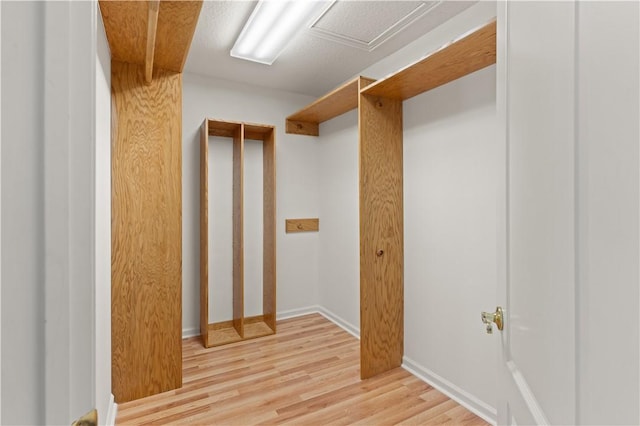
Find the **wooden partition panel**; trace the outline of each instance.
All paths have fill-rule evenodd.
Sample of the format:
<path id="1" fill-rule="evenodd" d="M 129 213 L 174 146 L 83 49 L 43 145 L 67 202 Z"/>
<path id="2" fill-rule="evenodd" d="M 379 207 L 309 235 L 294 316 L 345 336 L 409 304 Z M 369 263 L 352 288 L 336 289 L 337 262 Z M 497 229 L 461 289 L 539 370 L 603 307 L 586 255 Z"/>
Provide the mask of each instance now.
<path id="1" fill-rule="evenodd" d="M 208 250 L 208 234 L 200 232 L 200 333 L 205 347 L 209 346 L 208 335 L 208 314 L 209 310 L 208 301 L 208 277 L 209 273 Z M 208 120 L 204 120 L 201 128 L 200 141 L 200 229 L 208 230 L 208 137 L 209 135 Z"/>
<path id="2" fill-rule="evenodd" d="M 112 391 L 118 403 L 181 387 L 182 382 L 181 319 L 182 220 L 181 215 L 182 198 L 181 171 L 182 150 L 181 109 L 182 84 L 181 75 L 157 69 L 151 84 L 144 84 L 144 66 L 113 61 L 112 66 L 112 330 Z"/>
<path id="3" fill-rule="evenodd" d="M 275 333 L 276 329 L 276 193 L 275 130 L 271 130 L 265 137 L 263 143 L 263 248 L 263 311 L 264 321 Z"/>
<path id="4" fill-rule="evenodd" d="M 244 145 L 243 126 L 241 125 L 236 128 L 233 138 L 233 182 L 232 186 L 233 208 L 233 240 L 232 244 L 233 260 L 233 326 L 240 337 L 244 338 L 244 247 L 243 219 L 244 206 Z"/>
<path id="5" fill-rule="evenodd" d="M 403 353 L 403 161 L 402 134 L 402 101 L 360 94 L 359 103 L 359 162 L 360 184 L 360 287 L 361 309 L 360 313 L 361 329 L 361 377 L 365 379 L 401 365 Z"/>

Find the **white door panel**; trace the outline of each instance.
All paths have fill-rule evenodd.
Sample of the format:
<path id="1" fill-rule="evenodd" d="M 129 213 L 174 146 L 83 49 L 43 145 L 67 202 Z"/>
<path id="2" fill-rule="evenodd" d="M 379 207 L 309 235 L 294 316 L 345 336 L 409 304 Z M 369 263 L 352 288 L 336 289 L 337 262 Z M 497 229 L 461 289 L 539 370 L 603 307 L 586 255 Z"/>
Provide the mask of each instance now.
<path id="1" fill-rule="evenodd" d="M 536 424 L 575 424 L 575 178 L 575 4 L 571 2 L 510 2 L 499 5 L 498 64 L 498 106 L 505 137 L 506 180 L 505 184 L 506 206 L 503 252 L 506 258 L 499 287 L 500 301 L 505 310 L 505 331 L 501 334 L 503 349 L 502 376 L 505 398 L 499 410 L 501 423 Z"/>

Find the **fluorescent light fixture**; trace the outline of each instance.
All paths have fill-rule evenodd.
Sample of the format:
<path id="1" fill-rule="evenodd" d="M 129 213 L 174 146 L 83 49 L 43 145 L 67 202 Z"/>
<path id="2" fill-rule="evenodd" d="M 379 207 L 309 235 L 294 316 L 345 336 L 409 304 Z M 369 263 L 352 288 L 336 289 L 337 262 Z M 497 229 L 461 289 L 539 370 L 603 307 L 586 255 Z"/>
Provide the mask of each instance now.
<path id="1" fill-rule="evenodd" d="M 256 6 L 231 50 L 230 56 L 261 63 L 271 65 L 298 31 L 327 9 L 336 0 L 260 0 Z"/>

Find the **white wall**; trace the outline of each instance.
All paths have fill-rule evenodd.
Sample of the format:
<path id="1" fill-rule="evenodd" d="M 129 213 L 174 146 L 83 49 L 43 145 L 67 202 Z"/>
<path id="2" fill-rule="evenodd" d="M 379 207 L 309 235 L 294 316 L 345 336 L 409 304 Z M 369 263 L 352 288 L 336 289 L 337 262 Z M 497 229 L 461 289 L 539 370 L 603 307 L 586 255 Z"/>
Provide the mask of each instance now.
<path id="1" fill-rule="evenodd" d="M 319 299 L 320 305 L 345 323 L 348 328 L 359 334 L 360 316 L 359 288 L 360 284 L 359 267 L 360 263 L 359 250 L 359 196 L 357 111 L 354 110 L 321 124 L 317 143 L 320 149 L 319 161 L 321 169 L 320 187 L 319 192 L 320 196 Z"/>
<path id="2" fill-rule="evenodd" d="M 404 102 L 405 321 L 405 358 L 421 369 L 428 378 L 442 377 L 458 392 L 465 392 L 481 406 L 484 401 L 488 416 L 495 405 L 497 344 L 498 335 L 488 336 L 479 318 L 479 311 L 493 309 L 495 304 L 497 225 L 496 221 L 497 183 L 501 164 L 497 142 L 495 67 L 490 67 Z"/>
<path id="3" fill-rule="evenodd" d="M 2 168 L 2 289 L 3 293 L 2 350 L 2 424 L 67 424 L 96 406 L 104 408 L 104 403 L 95 401 L 109 393 L 111 387 L 96 376 L 96 364 L 110 358 L 110 353 L 97 354 L 98 350 L 108 350 L 104 341 L 96 342 L 96 331 L 108 323 L 109 300 L 101 300 L 101 312 L 96 310 L 96 244 L 103 249 L 110 243 L 96 233 L 96 208 L 106 203 L 96 204 L 97 182 L 94 175 L 97 150 L 94 145 L 99 121 L 109 127 L 109 118 L 96 110 L 99 104 L 105 112 L 109 109 L 109 89 L 103 76 L 100 100 L 96 95 L 96 46 L 97 4 L 93 2 L 3 2 L 2 44 L 3 67 L 2 82 L 3 147 Z M 109 166 L 109 157 L 100 159 L 101 166 Z M 108 135 L 101 141 L 110 144 Z"/>
<path id="4" fill-rule="evenodd" d="M 2 424 L 45 424 L 43 379 L 44 355 L 42 348 L 44 339 L 43 262 L 43 209 L 42 168 L 43 128 L 34 124 L 43 122 L 42 98 L 43 82 L 43 40 L 44 5 L 40 3 L 2 2 L 2 160 L 1 172 L 2 222 L 2 370 L 0 375 L 2 390 Z"/>
<path id="5" fill-rule="evenodd" d="M 111 389 L 111 58 L 100 11 L 96 7 L 95 14 L 97 22 L 95 27 L 97 48 L 96 52 L 95 145 L 95 230 L 95 258 L 95 335 L 95 401 L 100 424 L 105 424 L 110 409 Z"/>
<path id="6" fill-rule="evenodd" d="M 495 67 L 490 67 L 404 102 L 404 125 L 405 339 L 405 364 L 428 380 L 453 394 L 486 417 L 495 417 L 496 365 L 497 353 L 496 336 L 486 336 L 478 312 L 494 308 L 496 291 L 496 197 L 498 157 L 496 134 Z M 357 330 L 359 326 L 359 270 L 357 113 L 351 112 L 321 125 L 319 141 L 321 148 L 320 231 L 320 304 Z M 453 39 L 495 17 L 495 3 L 480 2 L 406 47 L 359 73 L 368 77 L 381 78 L 415 61 Z"/>
<path id="7" fill-rule="evenodd" d="M 578 5 L 578 111 L 578 217 L 579 225 L 578 356 L 578 422 L 582 424 L 640 424 L 639 343 L 639 217 L 639 166 L 640 66 L 640 7 L 638 2 L 583 2 Z"/>
<path id="8" fill-rule="evenodd" d="M 183 335 L 197 334 L 199 329 L 199 152 L 199 139 L 200 125 L 207 118 L 276 125 L 277 227 L 277 309 L 279 313 L 302 308 L 317 304 L 318 272 L 318 233 L 284 234 L 285 218 L 319 217 L 318 178 L 318 145 L 315 139 L 284 134 L 284 118 L 312 101 L 312 97 L 227 82 L 184 73 L 183 78 L 183 300 Z M 209 199 L 210 209 L 214 200 Z M 254 312 L 247 311 L 248 316 Z"/>

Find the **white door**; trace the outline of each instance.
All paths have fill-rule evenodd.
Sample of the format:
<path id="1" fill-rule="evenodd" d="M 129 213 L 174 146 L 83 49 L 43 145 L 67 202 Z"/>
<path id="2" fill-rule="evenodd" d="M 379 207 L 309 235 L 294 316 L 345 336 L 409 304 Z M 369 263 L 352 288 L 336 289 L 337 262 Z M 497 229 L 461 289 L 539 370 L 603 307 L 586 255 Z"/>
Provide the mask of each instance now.
<path id="1" fill-rule="evenodd" d="M 576 400 L 576 307 L 576 268 L 575 121 L 575 4 L 571 2 L 498 2 L 498 62 L 497 66 L 498 112 L 505 141 L 505 155 L 504 203 L 499 210 L 504 216 L 500 252 L 504 254 L 504 263 L 499 270 L 498 301 L 504 309 L 504 331 L 497 333 L 501 340 L 502 354 L 500 382 L 503 395 L 498 407 L 498 423 L 503 424 L 575 424 Z"/>

